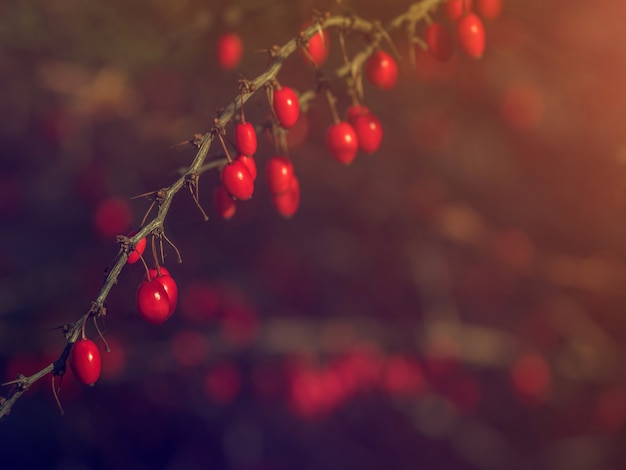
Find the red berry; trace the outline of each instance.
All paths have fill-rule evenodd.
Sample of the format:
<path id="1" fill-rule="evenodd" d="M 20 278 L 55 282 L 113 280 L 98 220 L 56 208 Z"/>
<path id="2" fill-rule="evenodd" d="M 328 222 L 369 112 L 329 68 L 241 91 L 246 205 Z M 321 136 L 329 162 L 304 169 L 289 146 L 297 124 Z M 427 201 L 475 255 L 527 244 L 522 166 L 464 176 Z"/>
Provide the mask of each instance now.
<path id="1" fill-rule="evenodd" d="M 217 59 L 220 67 L 225 70 L 230 70 L 237 67 L 241 59 L 243 51 L 243 43 L 239 35 L 232 33 L 225 33 L 219 39 L 217 45 Z"/>
<path id="2" fill-rule="evenodd" d="M 443 62 L 447 61 L 452 57 L 454 49 L 454 44 L 450 32 L 440 23 L 432 23 L 424 29 L 424 39 L 428 47 L 428 50 L 433 57 Z"/>
<path id="3" fill-rule="evenodd" d="M 236 125 L 235 132 L 235 145 L 239 153 L 246 156 L 252 156 L 256 152 L 257 146 L 257 136 L 253 125 L 248 122 L 241 122 Z"/>
<path id="4" fill-rule="evenodd" d="M 137 308 L 140 314 L 144 319 L 153 324 L 158 325 L 162 324 L 169 317 L 170 307 L 170 301 L 164 287 L 160 281 L 154 279 L 149 281 L 144 280 L 140 284 L 136 294 Z"/>
<path id="5" fill-rule="evenodd" d="M 137 243 L 133 251 L 129 253 L 127 260 L 127 264 L 133 264 L 137 262 L 143 254 L 145 250 L 146 246 L 146 237 L 142 237 Z M 137 232 L 133 231 L 129 233 L 128 237 L 133 237 Z"/>
<path id="6" fill-rule="evenodd" d="M 470 12 L 472 8 L 472 0 L 448 0 L 444 5 L 444 9 L 449 20 L 454 22 L 460 18 L 465 14 Z"/>
<path id="7" fill-rule="evenodd" d="M 84 384 L 91 386 L 98 380 L 101 372 L 101 356 L 97 345 L 92 341 L 88 339 L 79 339 L 73 346 L 70 353 L 70 366 L 75 377 Z"/>
<path id="8" fill-rule="evenodd" d="M 231 219 L 234 215 L 236 211 L 236 202 L 227 192 L 221 184 L 220 186 L 216 187 L 214 193 L 215 203 L 217 210 L 219 214 L 223 219 L 227 220 Z"/>
<path id="9" fill-rule="evenodd" d="M 221 177 L 222 184 L 228 193 L 233 197 L 239 200 L 247 200 L 251 198 L 254 190 L 254 181 L 246 165 L 240 161 L 236 160 L 223 166 Z"/>
<path id="10" fill-rule="evenodd" d="M 353 119 L 360 115 L 370 113 L 370 111 L 368 107 L 363 105 L 353 105 L 348 108 L 346 115 L 346 120 L 351 123 L 352 123 Z"/>
<path id="11" fill-rule="evenodd" d="M 485 47 L 485 29 L 482 21 L 475 13 L 469 13 L 458 20 L 456 27 L 457 39 L 461 48 L 471 57 L 476 58 L 480 58 L 483 54 Z"/>
<path id="12" fill-rule="evenodd" d="M 167 269 L 160 265 L 160 276 L 158 275 L 158 271 L 155 269 L 149 269 L 149 274 L 150 280 L 156 280 L 161 283 L 168 297 L 170 310 L 169 310 L 168 317 L 172 315 L 177 307 L 178 295 L 178 290 L 177 285 Z"/>
<path id="13" fill-rule="evenodd" d="M 318 32 L 311 37 L 307 42 L 305 46 L 306 50 L 309 53 L 302 52 L 303 58 L 307 63 L 311 63 L 316 66 L 319 66 L 325 62 L 329 53 L 329 37 L 327 32 L 323 28 L 320 32 L 318 27 Z M 305 29 L 311 25 L 308 22 L 303 29 Z"/>
<path id="14" fill-rule="evenodd" d="M 364 106 L 354 106 L 351 108 L 359 108 L 356 112 L 348 110 L 349 121 L 353 127 L 356 133 L 359 149 L 366 153 L 374 153 L 379 147 L 382 141 L 383 133 L 382 125 L 378 118 Z"/>
<path id="15" fill-rule="evenodd" d="M 366 75 L 370 82 L 376 86 L 383 89 L 390 89 L 395 86 L 398 74 L 398 68 L 395 59 L 387 53 L 381 50 L 377 50 L 367 61 L 365 67 Z"/>
<path id="16" fill-rule="evenodd" d="M 498 18 L 502 12 L 503 4 L 502 0 L 476 0 L 476 12 L 484 18 L 488 20 L 492 20 Z"/>
<path id="17" fill-rule="evenodd" d="M 271 196 L 272 203 L 277 212 L 282 216 L 286 218 L 292 217 L 298 209 L 300 201 L 300 187 L 298 179 L 294 174 L 290 187 L 287 191 L 280 194 L 275 194 Z"/>
<path id="18" fill-rule="evenodd" d="M 287 157 L 281 156 L 273 156 L 268 161 L 266 165 L 266 173 L 267 183 L 271 194 L 280 194 L 284 193 L 290 189 L 294 175 L 293 165 Z"/>
<path id="19" fill-rule="evenodd" d="M 103 238 L 113 238 L 117 235 L 128 231 L 132 218 L 132 211 L 127 201 L 120 198 L 112 197 L 100 203 L 96 209 L 94 220 L 95 229 Z"/>
<path id="20" fill-rule="evenodd" d="M 298 119 L 300 110 L 298 98 L 294 90 L 288 87 L 282 87 L 282 88 L 274 90 L 273 101 L 273 107 L 280 125 L 286 129 L 293 127 Z"/>
<path id="21" fill-rule="evenodd" d="M 235 161 L 239 161 L 244 164 L 250 173 L 251 176 L 253 181 L 256 180 L 257 174 L 257 169 L 255 160 L 251 157 L 249 157 L 244 155 L 240 155 L 236 157 Z"/>
<path id="22" fill-rule="evenodd" d="M 356 133 L 351 124 L 345 121 L 330 125 L 327 131 L 325 143 L 327 148 L 334 159 L 346 165 L 351 163 L 354 159 L 358 150 L 358 143 Z"/>

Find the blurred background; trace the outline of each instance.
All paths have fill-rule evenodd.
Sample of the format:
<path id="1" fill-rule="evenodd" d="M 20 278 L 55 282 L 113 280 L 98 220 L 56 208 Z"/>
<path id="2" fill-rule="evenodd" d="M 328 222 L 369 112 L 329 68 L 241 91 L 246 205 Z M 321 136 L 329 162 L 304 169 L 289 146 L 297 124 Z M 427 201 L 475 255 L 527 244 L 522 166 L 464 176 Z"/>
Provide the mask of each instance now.
<path id="1" fill-rule="evenodd" d="M 290 221 L 274 212 L 262 175 L 265 160 L 275 151 L 270 137 L 261 134 L 256 159 L 260 172 L 253 199 L 239 205 L 232 221 L 220 220 L 211 198 L 218 173 L 202 175 L 199 199 L 211 218 L 205 223 L 186 190 L 177 195 L 164 227 L 182 254 L 182 265 L 166 247 L 166 264 L 180 288 L 178 312 L 162 327 L 149 326 L 136 314 L 135 291 L 145 272 L 139 264 L 126 267 L 107 300 L 108 314 L 99 324 L 112 350 L 103 354 L 103 373 L 94 388 L 83 387 L 66 373 L 59 392 L 66 416 L 60 416 L 47 376 L 22 397 L 0 426 L 1 462 L 9 468 L 89 469 L 93 468 L 376 469 L 620 469 L 626 465 L 625 265 L 626 155 L 626 39 L 622 25 L 626 5 L 609 0 L 505 0 L 501 17 L 486 22 L 487 46 L 483 60 L 468 59 L 459 51 L 444 65 L 418 49 L 413 68 L 404 31 L 391 34 L 401 56 L 399 84 L 389 92 L 365 84 L 365 103 L 383 122 L 385 140 L 376 155 L 361 155 L 347 168 L 332 160 L 324 146 L 324 133 L 332 118 L 324 99 L 318 98 L 289 135 L 289 151 L 301 183 L 302 205 Z M 137 229 L 151 201 L 133 197 L 169 185 L 194 157 L 194 148 L 178 144 L 208 130 L 217 111 L 236 97 L 238 77 L 254 78 L 265 69 L 267 47 L 290 40 L 315 11 L 349 12 L 387 22 L 410 2 L 343 1 L 340 6 L 330 2 L 155 0 L 91 2 L 72 0 L 13 0 L 0 3 L 0 370 L 4 382 L 35 372 L 58 357 L 65 343 L 59 326 L 76 320 L 88 309 L 117 253 L 115 235 Z M 218 68 L 215 47 L 221 33 L 236 31 L 244 41 L 244 57 L 235 71 Z M 294 53 L 278 78 L 301 92 L 314 86 L 314 72 Z M 247 120 L 262 123 L 270 111 L 262 92 L 246 105 Z M 327 72 L 342 64 L 336 32 L 331 30 Z M 350 103 L 342 83 L 334 84 L 340 112 Z M 351 55 L 367 42 L 352 34 L 346 40 Z M 103 348 L 91 323 L 87 335 Z"/>

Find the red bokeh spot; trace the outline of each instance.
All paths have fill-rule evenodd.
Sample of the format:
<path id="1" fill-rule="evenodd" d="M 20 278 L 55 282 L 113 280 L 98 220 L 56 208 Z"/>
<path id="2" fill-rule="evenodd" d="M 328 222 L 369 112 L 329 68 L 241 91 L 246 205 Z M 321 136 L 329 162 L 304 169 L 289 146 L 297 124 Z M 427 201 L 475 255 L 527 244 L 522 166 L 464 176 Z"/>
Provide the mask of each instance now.
<path id="1" fill-rule="evenodd" d="M 445 395 L 452 404 L 459 414 L 467 414 L 473 412 L 480 403 L 481 393 L 481 389 L 480 385 L 476 379 L 470 376 L 459 376 L 454 378 L 448 383 L 446 385 L 444 393 Z"/>
<path id="2" fill-rule="evenodd" d="M 505 90 L 501 98 L 500 105 L 501 112 L 504 119 L 513 129 L 520 130 L 528 130 L 536 128 L 540 123 L 544 115 L 544 98 L 538 89 L 533 85 L 525 83 L 519 83 L 511 86 Z"/>
<path id="3" fill-rule="evenodd" d="M 119 234 L 124 234 L 128 232 L 131 224 L 132 216 L 131 210 L 127 201 L 120 198 L 112 197 L 100 203 L 96 209 L 94 219 L 94 227 L 97 233 L 102 237 L 106 239 L 113 239 Z"/>
<path id="4" fill-rule="evenodd" d="M 549 390 L 551 379 L 551 373 L 548 365 L 544 358 L 538 354 L 532 353 L 527 353 L 519 358 L 513 365 L 511 369 L 511 378 L 514 388 L 521 398 L 540 399 L 544 398 Z"/>
<path id="5" fill-rule="evenodd" d="M 204 383 L 204 390 L 207 397 L 212 401 L 221 405 L 225 405 L 233 401 L 238 394 L 241 388 L 241 378 L 238 369 L 231 363 L 224 363 L 216 366 L 207 373 Z"/>
<path id="6" fill-rule="evenodd" d="M 53 144 L 59 144 L 73 136 L 77 132 L 80 120 L 67 109 L 59 107 L 47 110 L 41 118 L 39 123 L 40 133 L 47 141 Z"/>
<path id="7" fill-rule="evenodd" d="M 232 305 L 223 310 L 222 323 L 222 332 L 227 341 L 236 346 L 243 346 L 248 345 L 254 341 L 257 336 L 259 328 L 259 321 L 256 312 L 250 307 L 246 305 Z"/>
<path id="8" fill-rule="evenodd" d="M 382 388 L 391 395 L 398 396 L 414 396 L 420 393 L 424 387 L 424 379 L 422 369 L 417 361 L 400 355 L 392 355 L 387 358 L 384 368 L 381 383 Z"/>
<path id="9" fill-rule="evenodd" d="M 337 373 L 343 384 L 346 394 L 350 394 L 358 391 L 367 390 L 378 385 L 381 379 L 384 363 L 383 357 L 376 346 L 363 343 L 354 345 L 346 354 L 336 359 L 331 366 Z"/>
<path id="10" fill-rule="evenodd" d="M 626 388 L 622 387 L 615 387 L 601 392 L 597 399 L 595 409 L 597 420 L 603 428 L 611 432 L 616 432 L 623 428 L 626 421 Z"/>
<path id="11" fill-rule="evenodd" d="M 274 364 L 262 362 L 263 363 L 256 364 L 252 374 L 252 380 L 253 386 L 258 395 L 263 398 L 279 398 L 284 391 L 286 386 L 286 374 L 284 368 Z"/>
<path id="12" fill-rule="evenodd" d="M 461 347 L 459 343 L 454 337 L 442 335 L 436 336 L 427 343 L 424 368 L 427 377 L 436 387 L 444 382 L 459 369 L 460 363 L 460 358 L 462 354 Z"/>
<path id="13" fill-rule="evenodd" d="M 75 189 L 81 201 L 90 204 L 95 204 L 104 197 L 107 191 L 107 178 L 105 169 L 97 165 L 93 164 L 80 171 L 75 180 Z"/>
<path id="14" fill-rule="evenodd" d="M 415 58 L 416 64 L 415 69 L 415 73 L 418 79 L 427 82 L 440 83 L 450 81 L 458 72 L 458 62 L 457 57 L 454 53 L 448 61 L 444 62 L 436 59 L 430 52 L 419 47 L 415 47 Z"/>
<path id="15" fill-rule="evenodd" d="M 289 130 L 286 135 L 287 143 L 289 149 L 294 148 L 298 146 L 304 142 L 308 135 L 309 131 L 309 119 L 307 115 L 301 114 L 295 124 Z"/>
<path id="16" fill-rule="evenodd" d="M 346 389 L 337 371 L 330 368 L 316 368 L 309 366 L 302 366 L 295 369 L 291 377 L 289 392 L 289 406 L 293 413 L 299 417 L 312 419 L 325 417 L 343 402 L 346 395 Z"/>
<path id="17" fill-rule="evenodd" d="M 18 374 L 21 374 L 27 377 L 33 374 L 41 369 L 41 360 L 37 356 L 30 354 L 17 354 L 9 359 L 3 375 L 4 379 L 2 383 L 10 382 L 17 379 Z M 32 385 L 30 391 L 38 389 L 41 384 L 41 379 Z"/>
<path id="18" fill-rule="evenodd" d="M 218 66 L 224 70 L 232 70 L 238 66 L 242 58 L 244 46 L 241 38 L 238 34 L 231 32 L 221 35 L 218 39 L 216 50 Z"/>
<path id="19" fill-rule="evenodd" d="M 194 282 L 186 286 L 183 291 L 181 297 L 181 314 L 184 318 L 193 323 L 201 323 L 213 319 L 217 316 L 221 302 L 219 290 L 213 285 L 207 282 Z"/>
<path id="20" fill-rule="evenodd" d="M 199 332 L 191 330 L 183 330 L 175 334 L 171 341 L 171 348 L 173 356 L 178 363 L 183 366 L 195 366 L 205 361 L 209 353 L 209 342 L 205 335 Z"/>
<path id="21" fill-rule="evenodd" d="M 526 234 L 516 229 L 504 230 L 496 234 L 494 246 L 498 257 L 503 263 L 513 268 L 520 269 L 528 267 L 532 261 L 534 253 L 534 246 L 532 242 Z"/>
<path id="22" fill-rule="evenodd" d="M 110 349 L 110 352 L 104 352 L 102 356 L 102 365 L 101 376 L 104 380 L 109 379 L 115 379 L 121 375 L 126 367 L 127 362 L 125 349 L 121 342 L 115 337 L 108 335 L 107 334 L 106 339 Z"/>
<path id="23" fill-rule="evenodd" d="M 503 7 L 503 0 L 477 0 L 475 7 L 479 15 L 481 15 L 484 19 L 489 20 L 495 20 L 501 15 Z"/>
<path id="24" fill-rule="evenodd" d="M 15 175 L 8 174 L 0 174 L 0 215 L 6 216 L 11 215 L 17 215 L 22 211 L 23 203 L 23 195 L 22 186 Z"/>
<path id="25" fill-rule="evenodd" d="M 412 123 L 413 144 L 420 150 L 434 154 L 441 154 L 449 148 L 455 133 L 455 125 L 452 116 L 444 110 L 439 108 L 426 108 L 417 112 Z"/>

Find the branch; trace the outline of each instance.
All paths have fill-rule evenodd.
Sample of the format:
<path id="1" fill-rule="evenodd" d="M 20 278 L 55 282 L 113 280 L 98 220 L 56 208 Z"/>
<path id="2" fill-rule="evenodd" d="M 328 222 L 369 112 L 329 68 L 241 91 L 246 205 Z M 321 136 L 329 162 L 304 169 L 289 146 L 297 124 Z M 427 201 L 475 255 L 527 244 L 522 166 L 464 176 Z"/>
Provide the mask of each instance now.
<path id="1" fill-rule="evenodd" d="M 355 16 L 329 16 L 321 18 L 282 46 L 275 46 L 269 50 L 270 62 L 266 70 L 252 81 L 244 81 L 244 92 L 233 99 L 215 118 L 214 125 L 207 133 L 194 139 L 198 149 L 192 162 L 179 178 L 169 186 L 158 191 L 158 211 L 156 216 L 146 224 L 132 238 L 122 237 L 125 247 L 121 249 L 115 264 L 108 274 L 98 295 L 87 312 L 75 322 L 65 327 L 66 346 L 58 359 L 43 369 L 27 377 L 20 374 L 17 379 L 4 385 L 14 385 L 7 398 L 0 397 L 0 420 L 10 413 L 12 406 L 33 384 L 47 374 L 61 375 L 65 373 L 66 364 L 71 348 L 78 339 L 86 320 L 106 315 L 105 301 L 125 265 L 130 251 L 145 236 L 164 233 L 164 223 L 175 195 L 186 185 L 205 171 L 223 166 L 227 162 L 222 156 L 205 164 L 209 150 L 215 138 L 233 118 L 237 110 L 257 92 L 271 85 L 278 75 L 286 59 L 308 40 L 318 33 L 320 28 L 334 28 L 363 34 L 370 42 L 347 63 L 324 76 L 324 80 L 328 83 L 356 76 L 369 56 L 378 48 L 384 39 L 390 42 L 389 33 L 404 26 L 410 37 L 415 30 L 415 25 L 426 17 L 428 13 L 445 0 L 421 0 L 411 5 L 384 27 L 375 21 L 371 21 Z M 317 96 L 318 90 L 311 89 L 300 95 L 301 107 L 306 110 L 308 103 Z"/>

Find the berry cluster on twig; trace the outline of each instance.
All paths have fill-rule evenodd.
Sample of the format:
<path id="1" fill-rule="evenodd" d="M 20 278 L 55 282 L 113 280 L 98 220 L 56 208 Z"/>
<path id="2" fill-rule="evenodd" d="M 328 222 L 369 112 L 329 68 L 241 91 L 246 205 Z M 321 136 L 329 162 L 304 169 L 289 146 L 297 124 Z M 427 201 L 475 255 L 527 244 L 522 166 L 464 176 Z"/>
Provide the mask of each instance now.
<path id="1" fill-rule="evenodd" d="M 215 204 L 221 217 L 228 219 L 235 215 L 237 204 L 252 197 L 257 173 L 256 153 L 258 128 L 246 120 L 244 108 L 246 102 L 259 91 L 266 91 L 273 119 L 266 127 L 271 129 L 277 152 L 266 160 L 265 178 L 275 210 L 287 219 L 295 214 L 300 202 L 300 184 L 287 150 L 285 133 L 296 124 L 301 112 L 306 112 L 309 102 L 321 95 L 327 100 L 332 118 L 326 134 L 325 144 L 332 158 L 348 166 L 359 152 L 372 153 L 377 151 L 383 139 L 383 127 L 376 115 L 364 104 L 363 78 L 383 90 L 394 88 L 398 78 L 397 52 L 389 33 L 404 29 L 412 47 L 424 47 L 437 59 L 447 61 L 453 53 L 453 40 L 446 26 L 430 17 L 442 3 L 451 23 L 455 25 L 457 45 L 470 57 L 481 58 L 485 47 L 485 32 L 481 17 L 488 19 L 497 16 L 499 1 L 475 0 L 476 14 L 470 0 L 421 0 L 412 4 L 385 26 L 353 15 L 318 15 L 294 38 L 281 46 L 268 49 L 269 62 L 265 71 L 252 80 L 239 80 L 239 94 L 216 117 L 210 130 L 204 134 L 195 136 L 188 142 L 197 149 L 192 162 L 172 184 L 148 195 L 152 201 L 138 229 L 127 236 L 117 236 L 120 248 L 116 262 L 107 274 L 100 292 L 85 314 L 64 328 L 66 346 L 57 360 L 28 377 L 21 375 L 7 384 L 11 386 L 7 398 L 0 398 L 0 418 L 7 415 L 16 401 L 34 383 L 47 374 L 53 374 L 53 389 L 56 393 L 54 378 L 64 375 L 68 359 L 75 376 L 85 385 L 93 385 L 99 378 L 102 360 L 97 345 L 84 334 L 87 323 L 92 319 L 99 334 L 98 319 L 107 314 L 105 301 L 124 266 L 142 261 L 147 274 L 136 291 L 137 312 L 149 323 L 161 325 L 176 311 L 178 292 L 176 283 L 163 263 L 164 241 L 174 249 L 180 262 L 180 253 L 166 235 L 164 224 L 174 198 L 183 187 L 187 188 L 205 220 L 209 218 L 200 203 L 198 193 L 200 176 L 211 170 L 220 170 L 220 184 L 214 191 Z M 285 60 L 297 51 L 316 72 L 317 87 L 300 93 L 277 80 Z M 244 45 L 236 34 L 230 33 L 221 38 L 218 44 L 218 62 L 224 70 L 235 68 L 241 59 Z M 344 82 L 352 102 L 343 119 L 336 107 L 336 100 L 327 85 L 336 82 Z M 320 68 L 326 63 L 331 39 L 329 32 L 336 33 L 344 62 L 334 70 L 322 72 Z M 364 47 L 352 57 L 348 57 L 344 42 L 348 32 L 362 35 L 366 39 Z M 238 155 L 233 158 L 226 139 L 227 127 L 233 120 L 237 121 L 234 127 L 234 147 Z M 208 153 L 215 140 L 220 141 L 225 154 L 210 158 Z M 150 268 L 143 257 L 150 237 L 154 267 Z M 149 218 L 155 208 L 157 213 Z"/>

